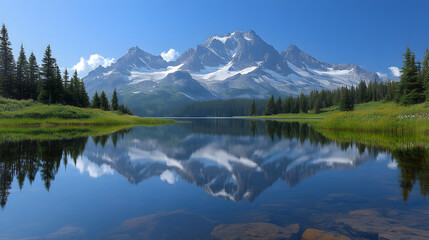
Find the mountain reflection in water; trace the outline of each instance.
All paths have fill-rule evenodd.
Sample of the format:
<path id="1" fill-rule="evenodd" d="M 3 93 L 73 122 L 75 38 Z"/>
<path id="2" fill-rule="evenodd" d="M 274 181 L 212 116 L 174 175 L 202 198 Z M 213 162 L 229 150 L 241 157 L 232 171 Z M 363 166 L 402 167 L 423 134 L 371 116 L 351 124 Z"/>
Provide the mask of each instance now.
<path id="1" fill-rule="evenodd" d="M 64 140 L 26 141 L 3 141 L 0 145 L 0 188 L 1 206 L 5 207 L 14 179 L 18 182 L 19 188 L 23 187 L 26 178 L 31 185 L 38 173 L 48 192 L 60 168 L 65 167 L 72 162 L 81 172 L 86 171 L 95 178 L 105 174 L 119 173 L 131 183 L 136 184 L 155 176 L 173 185 L 180 178 L 203 189 L 206 193 L 214 197 L 221 197 L 235 201 L 245 200 L 253 201 L 264 191 L 280 179 L 292 187 L 322 170 L 331 169 L 349 169 L 358 167 L 366 162 L 389 158 L 391 162 L 389 166 L 400 168 L 400 185 L 405 202 L 414 185 L 418 182 L 421 194 L 425 196 L 429 193 L 429 161 L 428 152 L 426 148 L 399 149 L 392 150 L 355 143 L 338 143 L 327 138 L 306 124 L 270 121 L 224 120 L 193 120 L 192 122 L 158 127 L 137 127 L 113 133 L 109 135 Z"/>

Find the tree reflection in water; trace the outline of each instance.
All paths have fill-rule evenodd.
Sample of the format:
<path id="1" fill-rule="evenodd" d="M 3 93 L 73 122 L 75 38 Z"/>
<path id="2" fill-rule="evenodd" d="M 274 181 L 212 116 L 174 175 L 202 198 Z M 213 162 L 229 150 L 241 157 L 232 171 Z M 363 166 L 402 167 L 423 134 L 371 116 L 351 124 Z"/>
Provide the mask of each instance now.
<path id="1" fill-rule="evenodd" d="M 76 166 L 78 158 L 83 154 L 89 137 L 60 140 L 49 140 L 37 141 L 33 140 L 15 141 L 3 141 L 0 145 L 0 205 L 4 207 L 9 196 L 13 181 L 16 178 L 21 190 L 26 178 L 31 184 L 39 173 L 45 187 L 49 191 L 52 183 L 62 164 L 66 167 L 71 158 Z M 198 133 L 234 136 L 255 136 L 267 135 L 271 141 L 286 139 L 291 140 L 295 139 L 301 143 L 308 141 L 313 145 L 323 145 L 336 143 L 318 132 L 308 124 L 295 122 L 262 121 L 226 120 L 205 120 L 195 124 L 187 124 L 176 127 L 190 134 Z M 400 172 L 400 186 L 402 190 L 404 201 L 407 201 L 409 194 L 418 180 L 421 194 L 425 197 L 429 192 L 429 153 L 427 148 L 419 147 L 408 149 L 400 149 L 390 150 L 385 148 L 351 142 L 336 142 L 343 152 L 355 145 L 362 156 L 366 151 L 376 156 L 380 152 L 385 152 L 392 155 L 392 161 L 396 161 Z M 132 129 L 128 129 L 107 135 L 95 136 L 91 137 L 94 143 L 104 148 L 109 139 L 115 149 L 119 139 L 123 139 Z M 184 136 L 177 136 L 161 127 L 157 132 L 163 136 L 159 136 L 158 141 L 174 145 L 175 140 L 179 141 Z M 266 167 L 266 174 L 270 175 L 270 168 Z"/>

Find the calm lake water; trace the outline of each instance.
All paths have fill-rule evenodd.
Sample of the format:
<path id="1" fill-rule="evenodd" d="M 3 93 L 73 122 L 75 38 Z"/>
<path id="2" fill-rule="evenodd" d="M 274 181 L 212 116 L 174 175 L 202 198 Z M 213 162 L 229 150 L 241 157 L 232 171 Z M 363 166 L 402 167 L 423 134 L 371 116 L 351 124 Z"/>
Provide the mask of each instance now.
<path id="1" fill-rule="evenodd" d="M 429 199 L 425 198 L 429 190 L 429 162 L 427 149 L 392 150 L 353 143 L 339 143 L 325 137 L 305 124 L 223 119 L 212 120 L 194 119 L 188 122 L 156 127 L 137 127 L 108 135 L 69 140 L 23 141 L 2 141 L 0 145 L 0 190 L 2 210 L 0 210 L 0 239 L 296 239 L 300 239 L 305 231 L 305 239 L 315 239 L 322 234 L 353 239 L 429 239 Z"/>

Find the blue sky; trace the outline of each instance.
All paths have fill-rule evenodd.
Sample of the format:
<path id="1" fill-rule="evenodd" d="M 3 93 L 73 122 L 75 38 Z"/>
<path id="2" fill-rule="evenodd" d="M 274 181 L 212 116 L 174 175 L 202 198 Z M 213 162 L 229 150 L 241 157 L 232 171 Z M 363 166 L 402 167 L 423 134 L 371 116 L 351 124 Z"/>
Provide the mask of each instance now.
<path id="1" fill-rule="evenodd" d="M 93 57 L 99 60 L 122 57 L 130 47 L 137 45 L 144 50 L 157 55 L 172 48 L 181 53 L 190 47 L 194 47 L 212 35 L 220 35 L 237 30 L 246 31 L 253 30 L 267 42 L 280 51 L 284 50 L 293 43 L 318 59 L 331 63 L 353 63 L 363 66 L 368 70 L 391 74 L 388 67 L 395 66 L 401 67 L 402 54 L 408 44 L 420 60 L 425 50 L 429 45 L 429 1 L 361 0 L 357 1 L 335 0 L 281 0 L 226 0 L 207 1 L 201 0 L 178 1 L 156 0 L 145 1 L 129 0 L 114 1 L 98 0 L 87 1 L 75 0 L 48 1 L 17 0 L 2 2 L 0 10 L 0 23 L 6 23 L 16 56 L 19 50 L 19 46 L 22 42 L 27 52 L 34 51 L 39 61 L 42 57 L 46 45 L 51 44 L 53 52 L 61 67 L 72 67 L 79 62 L 82 56 L 86 61 L 92 53 L 103 57 Z"/>

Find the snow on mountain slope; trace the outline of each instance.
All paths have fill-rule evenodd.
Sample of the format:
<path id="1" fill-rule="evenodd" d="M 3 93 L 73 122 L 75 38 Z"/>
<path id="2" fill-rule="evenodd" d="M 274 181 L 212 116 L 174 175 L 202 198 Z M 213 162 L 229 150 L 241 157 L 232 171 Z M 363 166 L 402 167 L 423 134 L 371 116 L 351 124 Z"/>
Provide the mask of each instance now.
<path id="1" fill-rule="evenodd" d="M 127 96 L 141 94 L 147 100 L 152 93 L 164 97 L 180 94 L 193 101 L 197 100 L 219 98 L 223 99 L 236 98 L 266 98 L 272 94 L 279 95 L 297 95 L 302 92 L 307 93 L 314 89 L 333 89 L 346 85 L 358 85 L 361 80 L 366 81 L 381 80 L 375 72 L 368 72 L 359 66 L 351 64 L 331 64 L 323 62 L 302 51 L 295 45 L 291 45 L 287 50 L 280 53 L 264 41 L 254 31 L 246 32 L 236 31 L 222 36 L 212 36 L 194 49 L 187 49 L 176 61 L 168 62 L 164 61 L 161 56 L 156 56 L 146 52 L 137 47 L 132 48 L 116 62 L 110 66 L 105 68 L 101 66 L 88 74 L 84 80 L 90 95 L 97 91 L 103 90 L 110 94 L 116 86 L 122 100 L 131 99 Z M 184 71 L 190 74 L 180 87 L 161 84 L 166 77 L 170 74 Z M 194 90 L 186 91 L 186 84 L 190 84 Z M 201 93 L 197 93 L 196 89 L 205 89 Z M 180 92 L 173 92 L 180 88 Z M 201 95 L 206 93 L 206 97 Z"/>

